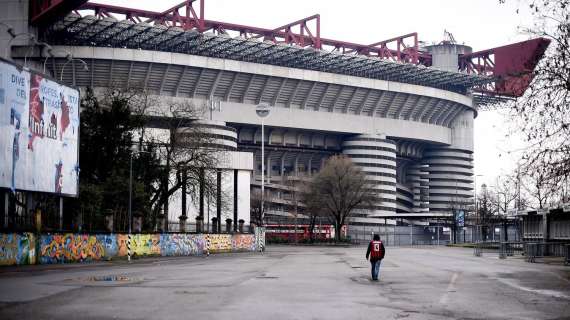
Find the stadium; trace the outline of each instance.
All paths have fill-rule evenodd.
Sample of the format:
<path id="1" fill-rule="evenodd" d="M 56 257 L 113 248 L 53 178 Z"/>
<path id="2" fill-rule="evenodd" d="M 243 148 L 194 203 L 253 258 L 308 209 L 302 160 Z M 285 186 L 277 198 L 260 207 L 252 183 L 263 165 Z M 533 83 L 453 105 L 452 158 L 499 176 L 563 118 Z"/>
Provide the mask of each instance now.
<path id="1" fill-rule="evenodd" d="M 79 1 L 30 2 L 30 8 L 20 2 L 11 2 L 11 7 L 0 15 L 0 21 L 16 16 L 26 17 L 17 24 L 20 32 L 36 34 L 39 41 L 13 41 L 9 57 L 20 62 L 24 61 L 74 87 L 102 89 L 142 85 L 144 89 L 164 102 L 184 100 L 212 107 L 210 119 L 202 121 L 226 150 L 237 153 L 226 170 L 233 170 L 234 206 L 236 215 L 249 221 L 249 201 L 261 184 L 262 161 L 264 165 L 268 224 L 289 221 L 293 217 L 294 187 L 290 182 L 306 179 L 317 172 L 330 155 L 343 154 L 351 158 L 374 184 L 380 199 L 372 208 L 360 211 L 351 219 L 349 233 L 364 227 L 405 222 L 423 224 L 452 217 L 455 211 L 472 211 L 474 194 L 473 159 L 473 123 L 479 109 L 491 104 L 521 96 L 531 79 L 529 75 L 549 44 L 547 40 L 537 39 L 476 52 L 468 46 L 455 43 L 452 36 L 438 44 L 421 47 L 417 32 L 367 45 L 322 38 L 320 34 L 320 16 L 316 15 L 271 29 L 207 20 L 204 11 L 204 0 L 186 1 L 161 13 Z M 270 115 L 264 119 L 264 136 L 261 135 L 261 120 L 254 111 L 258 105 L 270 105 Z M 199 215 L 205 214 L 202 204 L 196 206 Z M 261 142 L 265 141 L 265 155 L 261 156 Z"/>

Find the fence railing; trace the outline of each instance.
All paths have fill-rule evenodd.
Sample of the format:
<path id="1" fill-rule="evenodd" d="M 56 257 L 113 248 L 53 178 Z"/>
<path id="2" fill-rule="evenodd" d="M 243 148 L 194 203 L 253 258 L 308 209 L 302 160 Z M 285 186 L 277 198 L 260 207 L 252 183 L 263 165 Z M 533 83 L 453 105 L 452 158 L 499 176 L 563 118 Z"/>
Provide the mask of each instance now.
<path id="1" fill-rule="evenodd" d="M 564 242 L 537 242 L 533 243 L 525 243 L 524 245 L 526 256 L 526 261 L 535 263 L 537 258 L 552 257 L 562 257 L 564 262 L 566 265 L 570 264 L 570 243 Z"/>
<path id="2" fill-rule="evenodd" d="M 536 262 L 536 258 L 555 257 L 562 257 L 564 262 L 566 265 L 570 264 L 570 243 L 566 242 L 529 242 L 513 241 L 511 242 L 478 242 L 474 244 L 473 252 L 475 256 L 480 257 L 484 255 L 484 253 L 497 254 L 499 258 L 503 259 L 518 254 L 525 256 L 525 260 L 528 262 Z"/>

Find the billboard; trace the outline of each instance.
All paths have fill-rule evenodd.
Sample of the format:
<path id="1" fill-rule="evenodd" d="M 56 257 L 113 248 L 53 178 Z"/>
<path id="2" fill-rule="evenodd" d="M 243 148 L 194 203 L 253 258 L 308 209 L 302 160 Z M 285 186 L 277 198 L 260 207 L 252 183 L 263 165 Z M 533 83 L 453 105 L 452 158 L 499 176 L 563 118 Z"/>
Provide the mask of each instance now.
<path id="1" fill-rule="evenodd" d="M 463 228 L 465 225 L 465 211 L 461 210 L 457 210 L 456 212 L 455 210 L 455 215 L 456 223 L 457 227 Z"/>
<path id="2" fill-rule="evenodd" d="M 16 66 L 4 60 L 0 60 L 0 187 L 18 190 L 53 193 L 72 196 L 76 196 L 78 191 L 78 173 L 79 169 L 78 156 L 79 128 L 79 91 L 56 82 L 39 73 L 31 72 Z"/>

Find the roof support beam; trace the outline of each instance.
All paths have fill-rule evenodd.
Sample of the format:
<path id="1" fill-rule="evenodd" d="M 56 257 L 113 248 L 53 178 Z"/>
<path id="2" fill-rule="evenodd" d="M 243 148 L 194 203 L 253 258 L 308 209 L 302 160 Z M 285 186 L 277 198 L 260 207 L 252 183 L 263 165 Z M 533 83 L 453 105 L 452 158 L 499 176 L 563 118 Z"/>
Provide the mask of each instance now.
<path id="1" fill-rule="evenodd" d="M 278 100 L 282 90 L 287 80 L 287 78 L 282 78 L 281 84 L 280 85 L 277 91 L 272 100 L 272 106 L 275 106 Z"/>
<path id="2" fill-rule="evenodd" d="M 288 108 L 291 108 L 292 103 L 294 100 L 298 90 L 303 80 L 298 79 L 297 82 L 293 91 L 291 94 L 291 95 L 287 104 Z"/>
<path id="3" fill-rule="evenodd" d="M 190 95 L 190 97 L 195 97 L 198 88 L 201 82 L 202 76 L 204 72 L 205 69 L 201 68 L 199 72 L 199 74 L 197 78 L 196 83 Z"/>
<path id="4" fill-rule="evenodd" d="M 165 82 L 166 82 L 166 78 L 170 68 L 171 64 L 167 64 L 166 68 L 163 75 L 160 86 L 159 93 L 162 94 Z"/>
<path id="5" fill-rule="evenodd" d="M 302 109 L 306 109 L 306 106 L 308 101 L 312 95 L 315 87 L 316 87 L 317 83 L 318 82 L 314 81 L 311 86 L 310 89 L 306 95 L 305 99 L 304 100 L 301 105 Z"/>
<path id="6" fill-rule="evenodd" d="M 178 79 L 176 87 L 174 93 L 175 96 L 179 96 L 179 90 L 182 83 L 182 80 L 187 70 L 187 66 L 184 66 L 184 67 Z"/>
<path id="7" fill-rule="evenodd" d="M 256 75 L 252 74 L 251 73 L 251 77 L 250 77 L 248 82 L 244 90 L 244 92 L 241 98 L 241 103 L 244 103 L 246 97 L 249 91 L 254 79 Z"/>
<path id="8" fill-rule="evenodd" d="M 363 109 L 366 104 L 366 103 L 369 98 L 371 93 L 372 93 L 373 89 L 368 89 L 368 90 L 364 98 L 359 106 L 356 110 L 355 113 L 359 115 L 361 115 Z"/>

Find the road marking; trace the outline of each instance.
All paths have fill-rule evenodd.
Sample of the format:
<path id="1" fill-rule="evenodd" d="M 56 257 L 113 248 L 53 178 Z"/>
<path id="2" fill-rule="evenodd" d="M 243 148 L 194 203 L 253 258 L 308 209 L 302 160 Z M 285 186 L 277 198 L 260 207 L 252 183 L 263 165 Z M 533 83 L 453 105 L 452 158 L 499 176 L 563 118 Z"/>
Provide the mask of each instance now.
<path id="1" fill-rule="evenodd" d="M 457 280 L 459 276 L 459 272 L 455 272 L 452 276 L 449 284 L 445 292 L 440 299 L 440 304 L 447 304 L 449 297 L 449 293 L 451 292 L 455 292 L 455 283 Z"/>
<path id="2" fill-rule="evenodd" d="M 570 296 L 567 295 L 561 292 L 553 290 L 541 289 L 535 289 L 522 286 L 510 280 L 499 278 L 498 277 L 498 281 L 511 287 L 522 291 L 530 292 L 542 295 L 566 299 L 570 299 Z"/>

